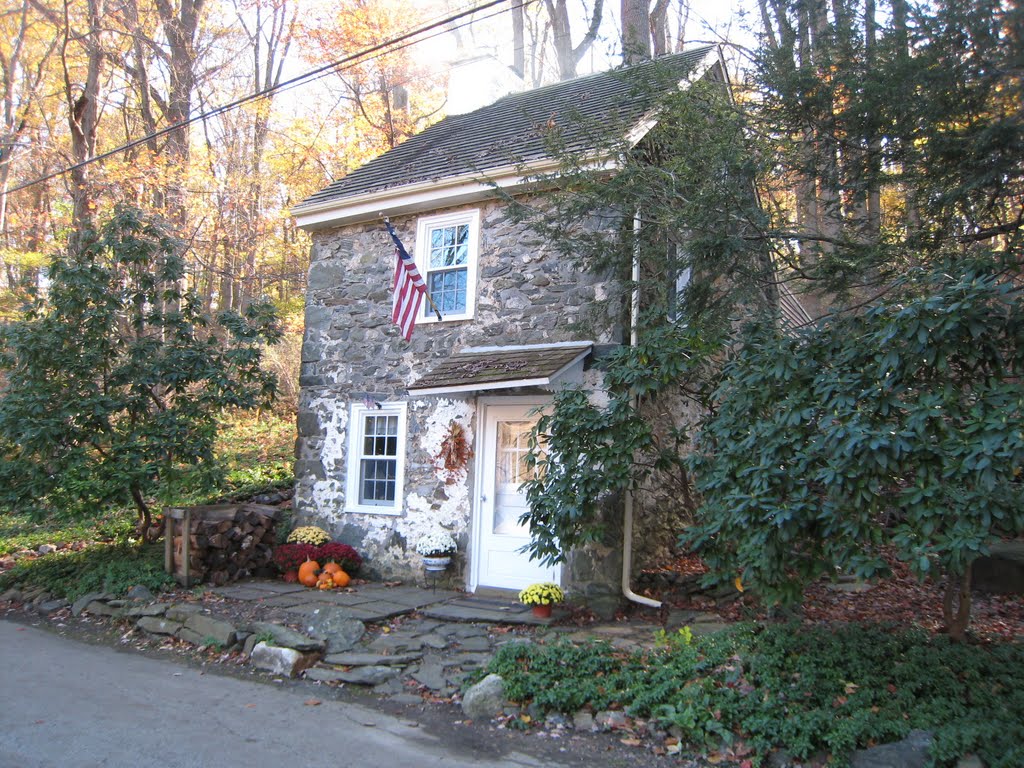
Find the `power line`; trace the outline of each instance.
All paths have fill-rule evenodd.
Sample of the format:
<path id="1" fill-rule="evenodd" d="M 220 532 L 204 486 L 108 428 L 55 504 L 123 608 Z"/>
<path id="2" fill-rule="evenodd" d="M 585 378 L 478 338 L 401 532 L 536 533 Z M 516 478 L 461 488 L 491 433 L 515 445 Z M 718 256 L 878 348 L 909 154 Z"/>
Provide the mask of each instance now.
<path id="1" fill-rule="evenodd" d="M 421 41 L 413 39 L 476 13 L 509 1 L 507 0 L 490 0 L 481 5 L 456 13 L 398 36 L 369 47 L 331 63 L 315 68 L 283 82 L 247 95 L 158 130 L 105 152 L 9 189 L 7 194 L 12 194 L 124 152 L 197 122 L 204 121 L 248 103 L 268 96 L 278 91 L 304 84 L 324 76 L 347 65 L 369 58 L 374 54 L 399 50 Z M 523 5 L 530 4 L 536 0 L 524 0 Z"/>

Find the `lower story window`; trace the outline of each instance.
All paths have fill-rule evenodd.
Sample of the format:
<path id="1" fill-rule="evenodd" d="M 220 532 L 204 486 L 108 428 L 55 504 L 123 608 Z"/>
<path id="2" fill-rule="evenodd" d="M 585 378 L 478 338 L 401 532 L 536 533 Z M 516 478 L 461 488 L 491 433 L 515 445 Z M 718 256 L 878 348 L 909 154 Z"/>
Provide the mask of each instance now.
<path id="1" fill-rule="evenodd" d="M 371 405 L 353 404 L 350 425 L 350 448 L 348 474 L 347 509 L 358 511 L 396 513 L 401 510 L 403 479 L 406 408 L 404 403 L 380 404 Z"/>
<path id="2" fill-rule="evenodd" d="M 396 495 L 395 491 L 398 449 L 398 416 L 394 414 L 379 415 L 372 414 L 363 416 L 363 447 L 360 462 L 360 487 L 359 504 L 393 505 Z"/>

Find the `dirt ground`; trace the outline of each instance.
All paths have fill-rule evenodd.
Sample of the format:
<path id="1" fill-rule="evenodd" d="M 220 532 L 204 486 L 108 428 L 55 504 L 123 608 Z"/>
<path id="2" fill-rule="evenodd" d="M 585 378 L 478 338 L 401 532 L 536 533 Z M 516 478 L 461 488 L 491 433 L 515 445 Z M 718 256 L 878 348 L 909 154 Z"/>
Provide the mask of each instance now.
<path id="1" fill-rule="evenodd" d="M 935 581 L 919 582 L 907 567 L 894 558 L 888 558 L 891 576 L 869 584 L 817 582 L 805 590 L 803 604 L 791 615 L 806 624 L 842 623 L 851 622 L 889 624 L 901 627 L 917 626 L 932 633 L 944 633 L 942 606 L 944 584 Z M 974 592 L 968 638 L 974 642 L 1024 641 L 1024 595 L 999 595 Z M 727 621 L 772 620 L 771 613 L 760 605 L 755 596 L 743 595 L 734 600 L 717 603 L 704 595 L 678 596 L 669 592 L 659 595 L 675 609 L 714 610 Z M 665 569 L 695 578 L 706 570 L 698 558 L 681 558 L 665 565 Z M 784 614 L 778 620 L 790 619 L 790 614 Z"/>

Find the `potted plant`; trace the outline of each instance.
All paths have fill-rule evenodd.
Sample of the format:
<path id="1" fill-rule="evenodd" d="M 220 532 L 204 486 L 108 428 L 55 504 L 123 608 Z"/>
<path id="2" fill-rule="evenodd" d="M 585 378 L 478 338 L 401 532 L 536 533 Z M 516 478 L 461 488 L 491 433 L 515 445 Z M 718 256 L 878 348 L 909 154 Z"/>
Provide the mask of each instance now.
<path id="1" fill-rule="evenodd" d="M 531 606 L 534 615 L 541 618 L 547 618 L 551 616 L 552 606 L 564 600 L 564 593 L 558 585 L 550 582 L 532 584 L 519 593 L 519 599 L 523 604 Z"/>
<path id="2" fill-rule="evenodd" d="M 457 546 L 455 541 L 447 531 L 439 530 L 424 536 L 418 540 L 415 549 L 422 556 L 425 568 L 429 571 L 437 571 L 444 570 L 450 563 L 452 554 L 456 551 Z"/>

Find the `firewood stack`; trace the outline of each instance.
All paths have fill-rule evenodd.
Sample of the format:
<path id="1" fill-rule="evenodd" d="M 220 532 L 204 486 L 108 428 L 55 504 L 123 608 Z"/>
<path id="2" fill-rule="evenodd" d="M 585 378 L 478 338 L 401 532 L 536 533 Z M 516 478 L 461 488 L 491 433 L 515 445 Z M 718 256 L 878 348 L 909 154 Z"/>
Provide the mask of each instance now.
<path id="1" fill-rule="evenodd" d="M 246 503 L 166 509 L 168 547 L 165 552 L 165 567 L 185 586 L 203 582 L 221 585 L 249 576 L 255 570 L 269 565 L 275 538 L 277 507 Z M 188 563 L 186 569 L 183 531 L 188 526 Z"/>

